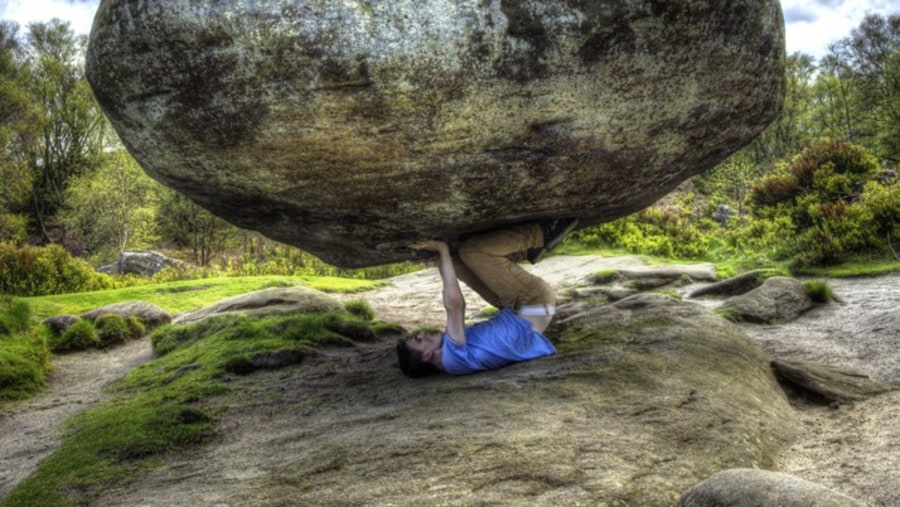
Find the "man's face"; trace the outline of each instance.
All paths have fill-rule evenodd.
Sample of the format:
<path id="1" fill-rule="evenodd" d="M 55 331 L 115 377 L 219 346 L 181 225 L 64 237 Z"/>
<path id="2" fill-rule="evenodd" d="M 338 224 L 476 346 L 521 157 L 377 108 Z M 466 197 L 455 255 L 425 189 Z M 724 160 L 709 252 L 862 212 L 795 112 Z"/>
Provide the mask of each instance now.
<path id="1" fill-rule="evenodd" d="M 441 347 L 442 343 L 443 335 L 441 332 L 437 332 L 421 331 L 406 341 L 407 345 L 409 349 L 420 351 L 424 358 L 427 354 L 429 356 Z"/>

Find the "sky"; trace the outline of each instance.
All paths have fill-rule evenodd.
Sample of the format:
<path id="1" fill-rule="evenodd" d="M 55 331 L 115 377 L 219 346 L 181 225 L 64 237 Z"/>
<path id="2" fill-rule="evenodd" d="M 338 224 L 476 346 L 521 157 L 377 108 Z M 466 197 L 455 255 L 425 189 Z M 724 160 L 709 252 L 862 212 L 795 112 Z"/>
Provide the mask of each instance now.
<path id="1" fill-rule="evenodd" d="M 788 53 L 803 52 L 819 59 L 827 53 L 829 44 L 848 36 L 853 28 L 857 28 L 867 12 L 885 15 L 900 13 L 900 0 L 781 0 L 786 29 L 786 48 Z M 0 0 L 0 19 L 16 21 L 24 28 L 29 23 L 35 21 L 47 21 L 54 17 L 68 21 L 77 33 L 89 33 L 95 12 L 101 0 Z"/>

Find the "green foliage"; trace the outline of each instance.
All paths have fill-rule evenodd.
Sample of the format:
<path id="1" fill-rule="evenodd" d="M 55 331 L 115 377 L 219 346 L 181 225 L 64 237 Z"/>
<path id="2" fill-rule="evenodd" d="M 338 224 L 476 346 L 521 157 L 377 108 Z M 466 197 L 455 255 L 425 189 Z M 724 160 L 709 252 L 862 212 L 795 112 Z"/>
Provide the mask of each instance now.
<path id="1" fill-rule="evenodd" d="M 0 294 L 23 296 L 32 296 L 97 290 L 112 287 L 112 281 L 109 277 L 95 272 L 91 266 L 82 260 L 74 258 L 59 245 L 50 245 L 46 247 L 18 247 L 0 242 Z"/>
<path id="2" fill-rule="evenodd" d="M 130 316 L 125 320 L 126 324 L 131 339 L 138 339 L 142 337 L 146 332 L 146 326 L 143 321 L 139 318 L 135 316 Z"/>
<path id="3" fill-rule="evenodd" d="M 24 301 L 3 296 L 0 300 L 0 402 L 25 398 L 44 385 L 46 371 L 50 368 L 49 353 L 46 343 L 46 336 L 42 328 L 32 329 L 30 323 L 30 306 Z"/>
<path id="4" fill-rule="evenodd" d="M 44 364 L 48 362 L 45 346 L 38 341 L 27 340 L 20 340 L 13 342 L 7 338 L 0 338 L 0 401 L 8 401 L 22 399 L 27 397 L 44 385 L 46 368 Z"/>
<path id="5" fill-rule="evenodd" d="M 833 300 L 833 291 L 826 281 L 810 280 L 803 282 L 806 294 L 815 302 L 820 303 L 826 303 Z"/>
<path id="6" fill-rule="evenodd" d="M 781 243 L 789 256 L 800 265 L 824 264 L 837 262 L 851 255 L 867 251 L 878 246 L 878 231 L 892 225 L 875 221 L 875 208 L 868 205 L 864 193 L 873 194 L 872 201 L 880 204 L 884 198 L 879 184 L 871 180 L 880 174 L 880 167 L 874 156 L 860 146 L 833 140 L 826 140 L 809 145 L 776 173 L 766 177 L 753 186 L 751 197 L 757 216 L 774 223 L 780 220 L 787 234 L 779 234 Z M 881 205 L 878 210 L 889 221 L 894 215 L 889 206 Z"/>
<path id="7" fill-rule="evenodd" d="M 101 343 L 100 339 L 93 325 L 90 321 L 82 319 L 69 326 L 58 338 L 52 338 L 50 342 L 50 348 L 53 352 L 60 353 L 80 351 L 100 347 Z"/>
<path id="8" fill-rule="evenodd" d="M 65 245 L 71 251 L 77 251 L 101 264 L 114 261 L 125 250 L 150 249 L 156 242 L 156 202 L 161 186 L 148 177 L 126 151 L 122 148 L 114 152 L 102 155 L 96 171 L 81 176 L 73 177 L 65 195 L 65 205 L 60 214 L 62 222 L 66 229 Z"/>
<path id="9" fill-rule="evenodd" d="M 238 235 L 237 228 L 194 203 L 182 194 L 169 190 L 161 191 L 159 215 L 159 231 L 162 238 L 178 248 L 189 249 L 192 253 L 192 262 L 197 265 L 208 266 L 216 255 L 221 254 Z"/>
<path id="10" fill-rule="evenodd" d="M 31 311 L 30 305 L 25 301 L 7 296 L 0 296 L 0 337 L 13 335 L 15 333 L 21 333 L 26 331 L 30 325 Z"/>
<path id="11" fill-rule="evenodd" d="M 610 246 L 623 248 L 633 253 L 670 258 L 695 259 L 704 258 L 708 249 L 708 240 L 695 224 L 688 219 L 690 215 L 682 210 L 672 210 L 655 207 L 650 207 L 636 214 L 597 226 L 576 231 L 571 235 L 572 240 L 589 246 Z"/>
<path id="12" fill-rule="evenodd" d="M 44 243 L 61 240 L 62 229 L 58 227 L 57 214 L 64 204 L 66 192 L 73 179 L 92 172 L 102 154 L 109 128 L 85 78 L 82 63 L 86 37 L 75 35 L 68 24 L 57 19 L 46 23 L 29 24 L 28 42 L 30 47 L 22 68 L 26 88 L 34 116 L 31 121 L 36 127 L 28 138 L 11 148 L 14 159 L 20 160 L 29 175 L 27 210 L 30 220 L 30 232 L 40 237 Z"/>
<path id="13" fill-rule="evenodd" d="M 845 130 L 846 137 L 864 145 L 884 160 L 900 161 L 900 125 L 900 88 L 897 84 L 900 77 L 900 14 L 893 13 L 885 17 L 875 14 L 867 14 L 859 26 L 847 37 L 838 41 L 829 47 L 830 53 L 822 60 L 822 74 L 830 81 L 832 90 L 831 100 L 839 114 L 839 123 Z M 835 91 L 835 83 L 842 84 Z"/>
<path id="14" fill-rule="evenodd" d="M 99 341 L 99 347 L 109 347 L 113 345 L 124 343 L 130 339 L 133 333 L 126 322 L 125 318 L 120 315 L 112 313 L 109 313 L 99 316 L 94 323 L 94 328 Z"/>

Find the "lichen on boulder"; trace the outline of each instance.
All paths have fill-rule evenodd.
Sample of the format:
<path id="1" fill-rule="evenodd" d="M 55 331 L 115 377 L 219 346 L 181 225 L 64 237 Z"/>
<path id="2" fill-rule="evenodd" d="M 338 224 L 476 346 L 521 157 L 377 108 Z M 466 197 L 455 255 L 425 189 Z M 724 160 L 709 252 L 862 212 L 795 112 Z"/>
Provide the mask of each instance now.
<path id="1" fill-rule="evenodd" d="M 406 246 L 415 239 L 454 237 L 541 218 L 578 216 L 583 227 L 624 216 L 649 205 L 689 177 L 711 167 L 752 140 L 779 113 L 785 92 L 783 18 L 777 0 L 745 0 L 641 2 L 553 0 L 394 0 L 389 2 L 300 0 L 203 2 L 103 0 L 96 15 L 87 55 L 86 74 L 97 99 L 129 151 L 151 176 L 233 223 L 300 247 L 335 265 L 354 267 L 400 261 L 414 256 Z"/>

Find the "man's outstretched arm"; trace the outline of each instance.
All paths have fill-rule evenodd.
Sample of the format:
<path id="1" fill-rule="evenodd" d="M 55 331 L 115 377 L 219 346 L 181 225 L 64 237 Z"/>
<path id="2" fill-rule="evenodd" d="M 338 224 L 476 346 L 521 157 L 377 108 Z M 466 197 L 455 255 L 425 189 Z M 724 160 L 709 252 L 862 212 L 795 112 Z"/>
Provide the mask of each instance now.
<path id="1" fill-rule="evenodd" d="M 442 292 L 443 301 L 447 317 L 447 333 L 451 340 L 458 344 L 465 344 L 464 316 L 465 312 L 465 302 L 453 264 L 448 245 L 442 241 L 432 240 L 416 243 L 410 246 L 414 249 L 434 251 L 439 254 L 438 268 L 441 276 L 443 285 Z"/>

